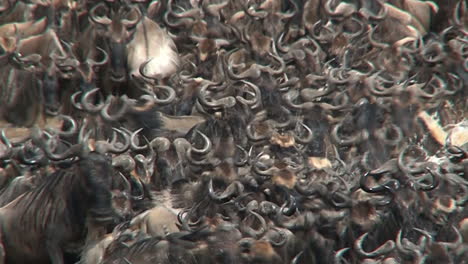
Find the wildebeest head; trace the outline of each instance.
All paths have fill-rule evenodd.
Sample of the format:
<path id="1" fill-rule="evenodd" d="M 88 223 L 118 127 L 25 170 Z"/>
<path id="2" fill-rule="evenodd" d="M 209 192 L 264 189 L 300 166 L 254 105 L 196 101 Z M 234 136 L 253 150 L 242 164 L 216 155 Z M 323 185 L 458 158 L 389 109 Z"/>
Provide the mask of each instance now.
<path id="1" fill-rule="evenodd" d="M 55 65 L 52 65 L 51 56 L 52 53 L 64 53 L 59 40 L 54 32 L 50 30 L 45 31 L 40 34 L 28 36 L 39 32 L 44 28 L 38 23 L 31 25 L 29 31 L 4 28 L 2 34 L 14 34 L 14 37 L 0 37 L 0 50 L 5 51 L 0 55 L 4 72 L 3 77 L 7 87 L 4 98 L 9 98 L 6 100 L 2 100 L 6 111 L 5 118 L 13 123 L 28 126 L 40 120 L 42 112 L 43 95 L 53 95 L 57 93 L 51 90 L 57 90 L 57 85 L 45 94 L 39 92 L 43 85 L 49 86 L 54 83 L 46 81 L 42 83 L 39 81 L 48 69 L 54 69 Z M 11 106 L 28 105 L 26 112 L 24 108 L 16 110 L 8 108 L 9 103 Z M 45 101 L 47 107 L 53 104 Z M 19 38 L 24 35 L 26 38 Z M 22 24 L 20 29 L 24 27 Z"/>
<path id="2" fill-rule="evenodd" d="M 133 6 L 119 6 L 119 8 L 114 8 L 110 11 L 104 3 L 99 3 L 90 10 L 90 18 L 98 27 L 101 26 L 105 28 L 105 31 L 98 30 L 99 34 L 108 39 L 108 44 L 109 54 L 111 54 L 111 69 L 110 71 L 112 80 L 120 82 L 125 80 L 126 76 L 126 45 L 133 34 L 135 25 L 140 21 L 141 13 L 137 7 Z M 110 16 L 105 15 L 109 12 Z"/>

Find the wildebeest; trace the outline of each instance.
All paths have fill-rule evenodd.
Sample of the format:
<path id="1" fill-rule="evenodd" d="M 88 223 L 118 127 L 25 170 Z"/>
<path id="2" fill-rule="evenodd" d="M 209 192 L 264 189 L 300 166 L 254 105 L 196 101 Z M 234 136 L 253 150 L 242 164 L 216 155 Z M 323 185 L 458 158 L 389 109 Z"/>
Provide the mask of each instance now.
<path id="1" fill-rule="evenodd" d="M 177 50 L 174 43 L 170 37 L 162 30 L 158 24 L 146 17 L 143 17 L 140 23 L 136 27 L 136 31 L 134 37 L 126 47 L 127 53 L 128 70 L 132 78 L 142 77 L 139 74 L 139 66 L 149 59 L 148 67 L 146 67 L 147 75 L 160 79 L 166 78 L 172 75 L 176 71 L 179 61 Z"/>
<path id="2" fill-rule="evenodd" d="M 10 203 L 0 209 L 0 225 L 2 246 L 0 252 L 0 263 L 50 263 L 59 264 L 64 263 L 64 253 L 69 251 L 76 250 L 85 242 L 86 230 L 90 225 L 103 227 L 115 223 L 119 218 L 112 206 L 111 196 L 112 170 L 110 158 L 101 153 L 93 152 L 83 155 L 85 149 L 82 144 L 76 144 L 65 152 L 66 156 L 79 155 L 79 160 L 69 168 L 59 170 L 47 177 L 35 188 L 25 193 Z"/>
<path id="3" fill-rule="evenodd" d="M 116 82 L 124 82 L 127 76 L 126 69 L 126 56 L 125 58 L 126 45 L 130 39 L 134 32 L 133 28 L 140 20 L 142 15 L 140 11 L 136 6 L 130 5 L 116 5 L 110 10 L 103 1 L 90 9 L 89 14 L 89 19 L 96 24 L 108 29 L 104 31 L 98 30 L 99 34 L 104 36 L 108 40 L 108 46 L 107 50 L 110 55 L 111 53 L 110 68 L 110 79 Z M 102 13 L 107 13 L 111 16 L 101 16 Z"/>

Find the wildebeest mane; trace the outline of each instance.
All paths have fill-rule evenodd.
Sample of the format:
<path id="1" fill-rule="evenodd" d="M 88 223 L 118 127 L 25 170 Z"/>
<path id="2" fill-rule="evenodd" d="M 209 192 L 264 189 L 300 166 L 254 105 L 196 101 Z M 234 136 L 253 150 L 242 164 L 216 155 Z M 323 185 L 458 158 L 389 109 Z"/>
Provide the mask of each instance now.
<path id="1" fill-rule="evenodd" d="M 58 170 L 44 179 L 36 188 L 26 193 L 16 203 L 16 209 L 22 212 L 19 221 L 21 225 L 30 227 L 33 230 L 44 230 L 55 223 L 63 223 L 72 228 L 73 232 L 82 232 L 81 227 L 85 225 L 88 209 L 90 209 L 92 216 L 107 216 L 112 214 L 111 201 L 111 194 L 108 188 L 110 183 L 102 182 L 108 180 L 100 175 L 102 173 L 99 162 L 94 162 L 95 157 L 90 157 L 79 161 L 74 168 Z"/>
<path id="2" fill-rule="evenodd" d="M 69 171 L 60 170 L 45 178 L 41 184 L 27 193 L 17 202 L 16 206 L 17 210 L 23 211 L 19 221 L 20 225 L 24 226 L 28 226 L 33 230 L 44 230 L 47 226 L 57 222 L 65 220 L 68 225 L 73 221 L 80 226 L 84 224 L 85 218 L 82 208 L 85 204 L 78 201 L 80 185 L 80 178 L 74 175 Z M 65 217 L 65 219 L 59 219 L 59 217 Z"/>
<path id="3" fill-rule="evenodd" d="M 31 179 L 26 178 L 29 176 L 17 176 L 8 183 L 6 185 L 0 192 L 0 207 L 2 207 L 8 204 L 19 196 L 25 193 L 33 188 L 33 184 L 31 180 Z"/>

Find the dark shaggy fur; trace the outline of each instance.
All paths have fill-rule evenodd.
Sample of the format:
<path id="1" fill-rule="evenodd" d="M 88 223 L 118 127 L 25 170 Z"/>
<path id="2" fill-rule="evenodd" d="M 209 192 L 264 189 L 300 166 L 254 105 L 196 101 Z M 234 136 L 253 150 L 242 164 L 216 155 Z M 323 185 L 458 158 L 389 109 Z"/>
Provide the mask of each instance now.
<path id="1" fill-rule="evenodd" d="M 7 205 L 0 209 L 1 239 L 5 255 L 5 263 L 63 263 L 63 254 L 69 248 L 79 246 L 84 241 L 88 215 L 98 223 L 114 220 L 114 212 L 111 206 L 111 169 L 110 160 L 101 154 L 91 153 L 77 163 L 69 170 L 60 170 L 46 178 L 38 187 L 22 195 Z"/>

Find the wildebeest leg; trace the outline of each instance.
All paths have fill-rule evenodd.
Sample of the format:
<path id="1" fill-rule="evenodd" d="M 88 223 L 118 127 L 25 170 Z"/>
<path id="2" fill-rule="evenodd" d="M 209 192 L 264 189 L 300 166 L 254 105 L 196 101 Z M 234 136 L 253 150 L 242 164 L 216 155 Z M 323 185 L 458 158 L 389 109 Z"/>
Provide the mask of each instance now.
<path id="1" fill-rule="evenodd" d="M 63 255 L 62 249 L 60 248 L 59 243 L 55 242 L 57 241 L 47 240 L 46 243 L 46 248 L 49 254 L 50 259 L 52 264 L 64 264 Z"/>

